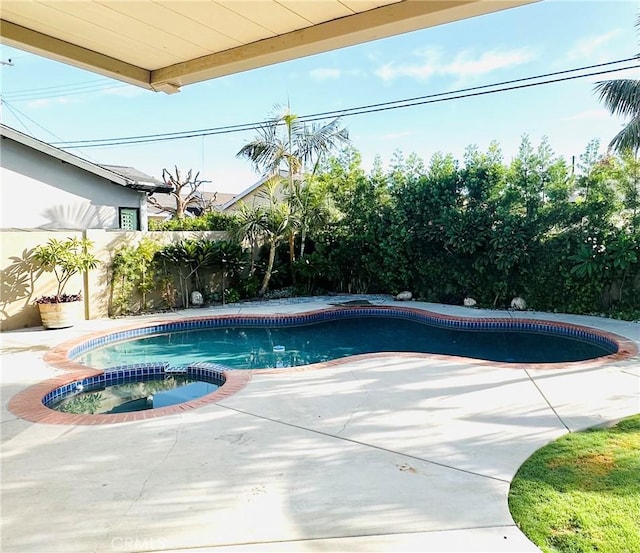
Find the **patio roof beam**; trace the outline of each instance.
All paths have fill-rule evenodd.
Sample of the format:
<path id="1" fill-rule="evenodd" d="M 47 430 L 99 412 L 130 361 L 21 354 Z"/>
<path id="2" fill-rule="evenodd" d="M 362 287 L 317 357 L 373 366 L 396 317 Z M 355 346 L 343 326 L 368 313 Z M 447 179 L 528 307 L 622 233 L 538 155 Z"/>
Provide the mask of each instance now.
<path id="1" fill-rule="evenodd" d="M 537 0 L 433 0 L 429 1 L 403 1 L 301 29 L 220 52 L 168 66 L 151 72 L 151 82 L 154 89 L 163 83 L 169 83 L 180 86 L 294 59 L 438 25 L 498 11 L 530 3 Z"/>
<path id="2" fill-rule="evenodd" d="M 64 63 L 68 64 L 112 78 L 148 89 L 153 89 L 150 83 L 151 72 L 145 69 L 108 56 L 30 29 L 2 19 L 0 23 L 2 34 L 2 43 L 14 47 Z"/>

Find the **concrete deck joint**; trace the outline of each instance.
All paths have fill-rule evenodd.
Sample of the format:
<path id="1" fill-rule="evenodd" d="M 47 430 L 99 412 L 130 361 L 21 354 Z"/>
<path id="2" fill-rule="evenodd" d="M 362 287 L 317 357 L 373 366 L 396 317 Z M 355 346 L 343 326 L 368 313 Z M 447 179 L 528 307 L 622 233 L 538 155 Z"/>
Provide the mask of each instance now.
<path id="1" fill-rule="evenodd" d="M 530 373 L 529 373 L 528 369 L 524 369 L 525 373 L 540 395 L 544 400 L 557 419 L 568 432 L 572 432 L 569 427 L 562 418 L 559 414 L 555 408 L 546 396 Z"/>
<path id="2" fill-rule="evenodd" d="M 414 455 L 369 443 L 306 427 L 260 415 L 229 406 L 218 402 L 218 406 L 249 416 L 277 424 L 301 430 L 326 437 L 347 442 L 361 446 L 385 452 L 448 469 L 464 473 L 476 477 L 484 478 L 509 484 L 511 481 L 497 477 L 468 470 Z"/>

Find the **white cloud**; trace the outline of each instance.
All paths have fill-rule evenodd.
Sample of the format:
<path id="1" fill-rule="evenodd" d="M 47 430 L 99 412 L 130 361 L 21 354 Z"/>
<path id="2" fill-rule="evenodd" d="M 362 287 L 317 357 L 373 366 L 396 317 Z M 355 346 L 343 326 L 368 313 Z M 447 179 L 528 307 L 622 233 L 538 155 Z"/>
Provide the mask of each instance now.
<path id="1" fill-rule="evenodd" d="M 68 98 L 64 97 L 56 97 L 52 98 L 45 98 L 33 100 L 26 103 L 27 107 L 35 109 L 44 108 L 48 107 L 52 105 L 61 104 L 67 104 L 72 102 Z"/>
<path id="2" fill-rule="evenodd" d="M 567 59 L 570 60 L 587 59 L 592 58 L 596 55 L 602 54 L 601 53 L 602 46 L 621 33 L 621 29 L 614 29 L 614 30 L 598 35 L 586 37 L 576 41 L 572 48 L 570 48 L 567 54 Z"/>
<path id="3" fill-rule="evenodd" d="M 321 81 L 332 79 L 338 79 L 342 75 L 342 71 L 338 69 L 332 68 L 318 68 L 310 71 L 309 73 L 310 77 L 316 80 Z"/>
<path id="4" fill-rule="evenodd" d="M 527 49 L 521 49 L 504 52 L 494 51 L 485 52 L 475 60 L 469 52 L 462 52 L 456 56 L 452 62 L 444 66 L 441 72 L 462 78 L 462 77 L 482 75 L 497 70 L 524 64 L 533 60 L 535 56 L 531 50 Z"/>
<path id="5" fill-rule="evenodd" d="M 361 77 L 366 75 L 362 69 L 348 69 L 346 70 L 334 68 L 319 68 L 309 71 L 309 76 L 313 79 L 318 81 L 333 80 L 346 76 L 351 77 Z"/>
<path id="6" fill-rule="evenodd" d="M 408 77 L 415 78 L 419 80 L 426 80 L 435 73 L 435 68 L 428 64 L 418 65 L 406 65 L 386 64 L 375 71 L 375 75 L 386 81 L 390 81 L 400 77 Z"/>
<path id="7" fill-rule="evenodd" d="M 611 119 L 612 115 L 604 108 L 597 109 L 585 110 L 574 114 L 564 118 L 563 121 L 602 121 Z"/>
<path id="8" fill-rule="evenodd" d="M 468 51 L 459 52 L 453 59 L 445 60 L 443 55 L 436 49 L 426 49 L 413 52 L 414 55 L 423 58 L 420 63 L 404 64 L 387 63 L 378 68 L 374 74 L 386 82 L 401 77 L 409 77 L 421 80 L 426 80 L 434 75 L 447 76 L 452 76 L 462 79 L 468 77 L 474 77 L 502 69 L 527 63 L 536 57 L 532 50 L 525 48 L 507 51 L 490 50 L 477 56 Z"/>

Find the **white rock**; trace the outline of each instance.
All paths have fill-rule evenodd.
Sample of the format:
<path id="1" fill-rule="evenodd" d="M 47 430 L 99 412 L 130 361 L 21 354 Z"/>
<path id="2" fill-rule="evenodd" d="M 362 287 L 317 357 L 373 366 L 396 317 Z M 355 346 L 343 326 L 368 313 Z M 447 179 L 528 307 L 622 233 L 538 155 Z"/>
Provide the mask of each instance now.
<path id="1" fill-rule="evenodd" d="M 512 299 L 511 304 L 511 308 L 517 310 L 525 310 L 527 307 L 526 303 L 524 299 L 520 297 L 516 297 Z"/>
<path id="2" fill-rule="evenodd" d="M 400 292 L 396 297 L 396 300 L 403 301 L 407 301 L 412 299 L 412 293 L 409 291 L 402 291 L 404 292 Z"/>
<path id="3" fill-rule="evenodd" d="M 476 306 L 477 303 L 475 299 L 470 297 L 468 297 L 463 300 L 463 305 L 467 307 L 471 307 Z"/>
<path id="4" fill-rule="evenodd" d="M 203 298 L 202 294 L 198 291 L 193 291 L 191 294 L 191 304 L 194 306 L 199 306 L 203 305 Z"/>

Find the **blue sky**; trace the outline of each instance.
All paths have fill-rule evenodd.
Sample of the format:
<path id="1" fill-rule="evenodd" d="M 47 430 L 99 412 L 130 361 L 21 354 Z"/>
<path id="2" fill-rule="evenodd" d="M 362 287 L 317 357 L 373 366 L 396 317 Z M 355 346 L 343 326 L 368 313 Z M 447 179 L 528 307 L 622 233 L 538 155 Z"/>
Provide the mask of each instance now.
<path id="1" fill-rule="evenodd" d="M 199 129 L 264 120 L 276 104 L 290 103 L 293 112 L 302 115 L 438 93 L 631 57 L 640 49 L 634 26 L 639 10 L 637 1 L 546 0 L 539 3 L 288 62 L 184 87 L 179 94 L 152 93 L 8 47 L 2 47 L 0 58 L 13 60 L 14 66 L 2 66 L 2 122 L 47 142 L 108 138 Z M 368 168 L 378 154 L 386 164 L 395 150 L 417 154 L 427 161 L 437 151 L 461 157 L 467 145 L 474 144 L 485 150 L 492 140 L 498 140 L 506 160 L 512 159 L 525 132 L 536 145 L 545 134 L 556 153 L 567 158 L 580 155 L 591 138 L 600 138 L 603 148 L 624 123 L 605 112 L 592 90 L 595 81 L 607 78 L 640 77 L 640 70 L 629 71 L 477 97 L 344 118 L 354 146 L 362 153 L 364 166 Z M 235 154 L 255 133 L 241 133 L 148 144 L 70 150 L 99 163 L 130 165 L 159 178 L 164 166 L 200 170 L 202 177 L 213 182 L 205 189 L 237 193 L 258 179 L 247 161 L 236 159 Z"/>

